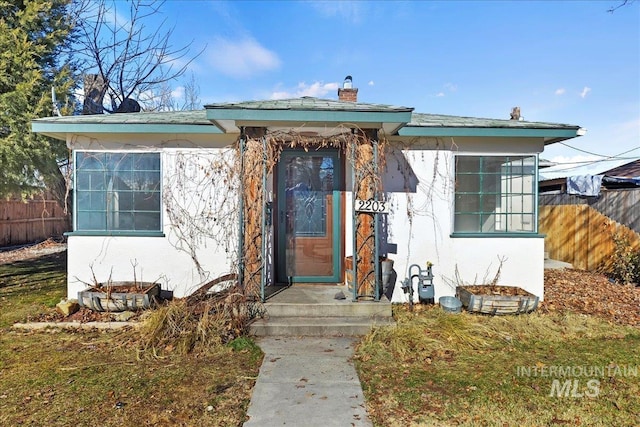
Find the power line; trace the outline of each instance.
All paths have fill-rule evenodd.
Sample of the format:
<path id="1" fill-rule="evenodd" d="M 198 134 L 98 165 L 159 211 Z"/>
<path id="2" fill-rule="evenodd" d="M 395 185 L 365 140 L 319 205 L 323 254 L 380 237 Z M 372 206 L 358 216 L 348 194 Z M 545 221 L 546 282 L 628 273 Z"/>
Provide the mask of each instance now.
<path id="1" fill-rule="evenodd" d="M 639 158 L 640 158 L 640 156 L 628 157 L 619 157 L 615 156 L 617 157 L 611 157 L 602 159 L 590 160 L 575 161 L 567 162 L 553 162 L 555 167 L 555 165 L 573 165 L 571 164 L 579 165 L 597 162 L 607 161 L 620 160 L 635 160 Z"/>
<path id="2" fill-rule="evenodd" d="M 575 147 L 563 142 L 558 143 L 562 145 L 580 152 L 586 153 L 587 154 L 605 158 L 610 159 L 616 159 L 618 158 L 623 159 L 627 159 L 618 157 L 621 156 L 630 152 L 633 151 L 640 149 L 640 145 L 639 147 L 632 148 L 632 149 L 619 154 L 615 156 L 610 156 L 599 154 L 585 150 Z"/>
<path id="3" fill-rule="evenodd" d="M 561 162 L 556 164 L 565 165 L 569 165 L 573 164 L 577 165 L 564 168 L 550 170 L 551 173 L 557 172 L 561 172 L 571 170 L 580 167 L 594 164 L 604 162 L 615 160 L 635 160 L 639 157 L 620 157 L 622 156 L 636 150 L 640 148 L 640 147 L 636 147 L 613 156 L 601 156 L 606 158 L 595 160 L 590 161 L 570 162 Z M 583 151 L 567 145 L 568 144 L 560 143 L 562 144 L 579 151 Z M 594 153 L 590 153 L 585 151 L 584 152 L 588 154 L 600 156 Z M 542 169 L 542 174 L 544 174 L 545 169 Z"/>

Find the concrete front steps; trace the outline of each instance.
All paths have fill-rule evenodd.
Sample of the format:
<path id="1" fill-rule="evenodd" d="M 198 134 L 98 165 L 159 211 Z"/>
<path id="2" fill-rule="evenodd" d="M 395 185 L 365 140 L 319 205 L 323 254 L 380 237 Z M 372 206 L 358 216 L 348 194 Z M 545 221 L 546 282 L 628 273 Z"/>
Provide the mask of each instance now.
<path id="1" fill-rule="evenodd" d="M 391 304 L 388 300 L 352 302 L 351 297 L 344 286 L 324 285 L 294 285 L 268 300 L 265 304 L 266 316 L 253 322 L 250 327 L 250 334 L 257 336 L 359 336 L 367 334 L 373 326 L 383 326 L 396 324 L 392 317 Z M 348 299 L 342 300 L 335 299 L 335 294 L 341 291 L 345 293 Z"/>

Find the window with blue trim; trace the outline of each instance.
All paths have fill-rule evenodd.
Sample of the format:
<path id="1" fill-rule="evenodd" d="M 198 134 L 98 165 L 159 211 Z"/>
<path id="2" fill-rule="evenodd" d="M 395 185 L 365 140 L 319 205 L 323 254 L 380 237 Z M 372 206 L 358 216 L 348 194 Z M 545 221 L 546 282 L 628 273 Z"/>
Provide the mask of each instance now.
<path id="1" fill-rule="evenodd" d="M 537 156 L 456 156 L 455 177 L 454 233 L 537 233 L 537 200 L 536 196 L 537 174 Z"/>
<path id="2" fill-rule="evenodd" d="M 77 151 L 75 155 L 75 231 L 134 232 L 161 231 L 161 190 L 160 153 L 87 152 Z"/>

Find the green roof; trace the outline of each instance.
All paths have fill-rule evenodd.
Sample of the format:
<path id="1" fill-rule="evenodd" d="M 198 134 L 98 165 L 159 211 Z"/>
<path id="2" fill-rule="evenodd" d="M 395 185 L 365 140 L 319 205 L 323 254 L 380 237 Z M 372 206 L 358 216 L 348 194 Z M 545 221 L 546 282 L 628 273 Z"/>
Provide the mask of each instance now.
<path id="1" fill-rule="evenodd" d="M 547 144 L 583 135 L 584 131 L 580 126 L 565 124 L 541 122 L 531 122 L 515 120 L 478 118 L 429 114 L 413 113 L 411 121 L 397 132 L 401 136 L 459 137 L 465 136 L 510 137 L 542 137 Z"/>
<path id="2" fill-rule="evenodd" d="M 308 97 L 290 99 L 208 104 L 201 110 L 185 111 L 151 112 L 53 117 L 37 119 L 32 122 L 32 131 L 63 139 L 67 133 L 155 133 L 216 134 L 227 132 L 238 132 L 239 126 L 297 126 L 301 124 L 333 125 L 347 123 L 365 127 L 383 128 L 387 134 L 396 134 L 400 136 L 453 137 L 543 137 L 546 144 L 582 135 L 583 131 L 579 126 L 566 124 L 478 118 L 444 115 L 415 113 L 412 108 L 382 104 L 358 103 Z"/>
<path id="3" fill-rule="evenodd" d="M 206 118 L 206 110 L 194 110 L 192 111 L 147 112 L 68 116 L 40 118 L 32 121 L 32 131 L 60 139 L 65 139 L 66 133 L 139 133 L 162 134 L 219 134 L 223 132 Z"/>
<path id="4" fill-rule="evenodd" d="M 193 110 L 191 111 L 142 112 L 134 113 L 100 114 L 92 115 L 82 115 L 42 118 L 34 120 L 34 122 L 63 123 L 106 124 L 165 124 L 204 125 L 211 126 L 211 122 L 207 119 L 205 110 Z"/>
<path id="5" fill-rule="evenodd" d="M 204 105 L 207 110 L 273 110 L 320 111 L 370 112 L 411 112 L 414 108 L 381 104 L 349 102 L 336 100 L 309 97 L 274 100 L 250 101 L 234 103 L 220 103 Z"/>
<path id="6" fill-rule="evenodd" d="M 461 127 L 484 128 L 506 128 L 523 129 L 527 128 L 542 129 L 556 129 L 560 127 L 577 129 L 579 126 L 564 124 L 540 122 L 531 122 L 515 120 L 479 118 L 444 115 L 413 113 L 411 121 L 404 127 Z"/>

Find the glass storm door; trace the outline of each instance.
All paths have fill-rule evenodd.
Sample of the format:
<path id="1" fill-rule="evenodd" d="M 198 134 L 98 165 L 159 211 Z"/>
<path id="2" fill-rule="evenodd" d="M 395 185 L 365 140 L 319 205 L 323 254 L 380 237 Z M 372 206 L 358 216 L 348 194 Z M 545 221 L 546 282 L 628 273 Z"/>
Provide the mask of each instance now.
<path id="1" fill-rule="evenodd" d="M 337 151 L 283 151 L 277 169 L 277 219 L 278 223 L 277 244 L 277 283 L 324 282 L 337 283 L 340 279 L 341 229 L 339 217 L 341 211 L 339 186 L 341 181 L 341 168 Z"/>

